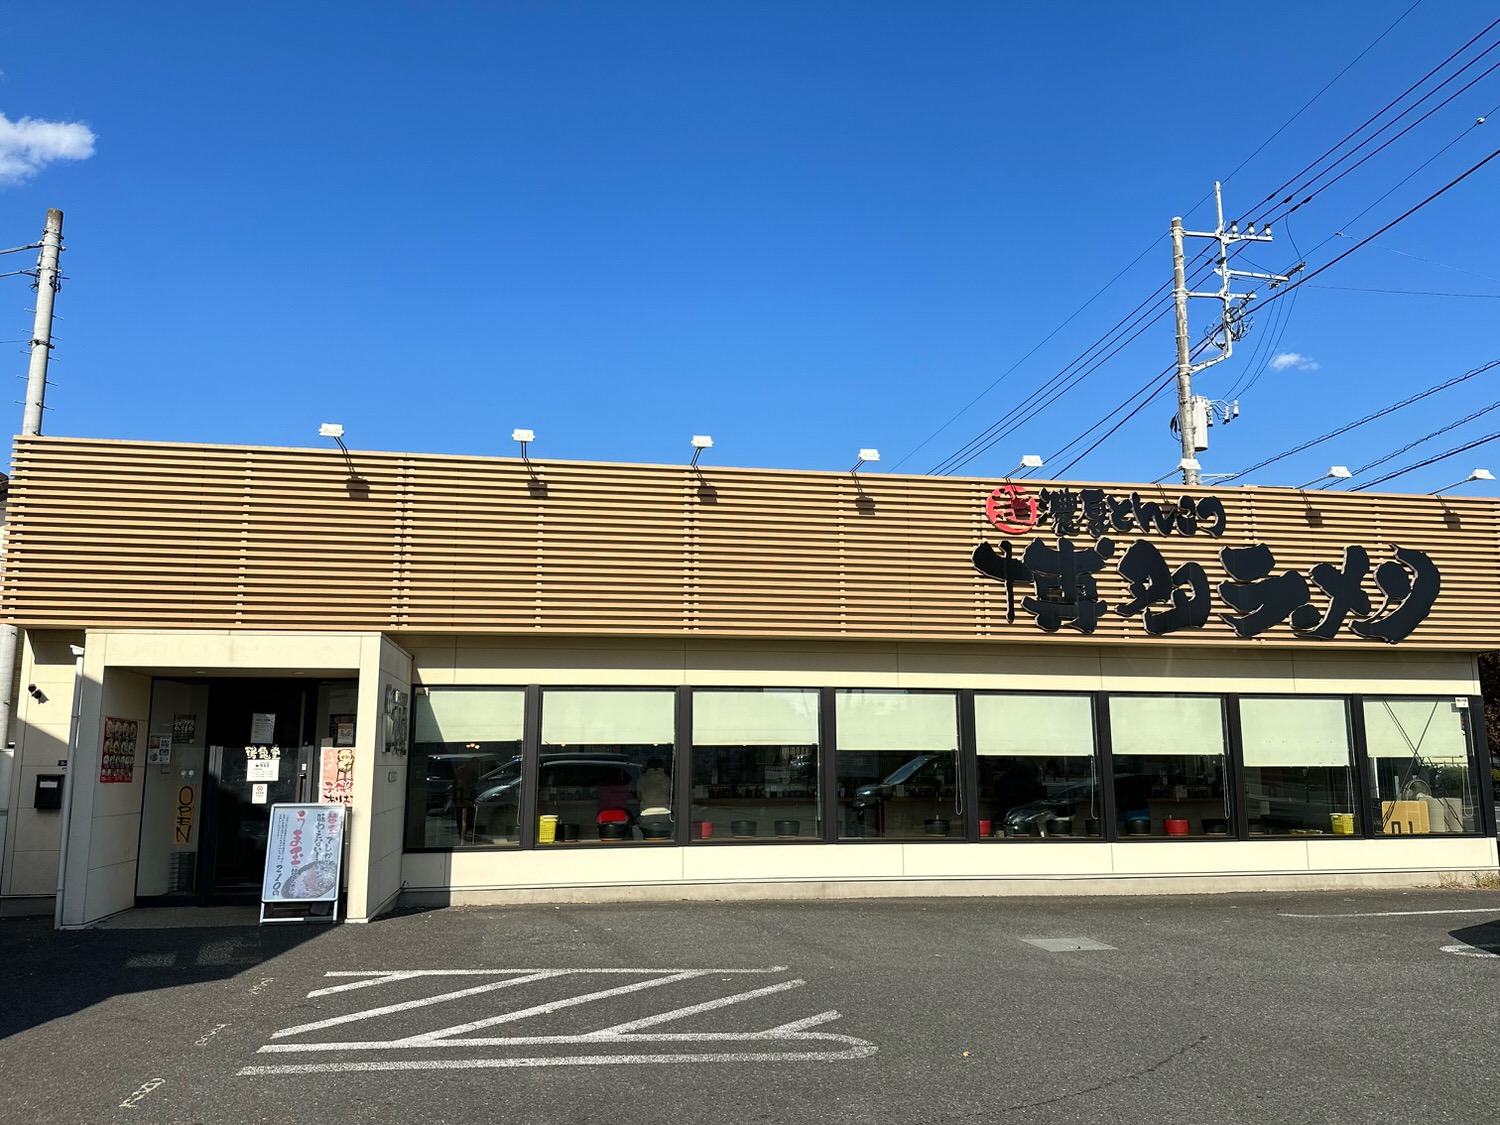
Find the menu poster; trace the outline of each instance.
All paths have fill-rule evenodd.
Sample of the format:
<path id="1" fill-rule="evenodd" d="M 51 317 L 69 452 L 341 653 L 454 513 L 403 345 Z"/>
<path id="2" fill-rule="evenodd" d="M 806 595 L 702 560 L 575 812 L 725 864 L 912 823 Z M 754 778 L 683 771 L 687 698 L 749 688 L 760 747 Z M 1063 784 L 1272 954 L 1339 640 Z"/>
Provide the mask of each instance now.
<path id="1" fill-rule="evenodd" d="M 182 713 L 176 713 L 173 717 L 173 727 L 171 737 L 172 743 L 180 745 L 191 745 L 196 739 L 196 714 Z"/>
<path id="2" fill-rule="evenodd" d="M 100 783 L 129 783 L 133 782 L 139 724 L 137 720 L 105 717 L 100 772 Z"/>
<path id="3" fill-rule="evenodd" d="M 274 733 L 276 717 L 274 713 L 252 713 L 251 732 L 248 742 L 255 745 L 275 743 Z"/>
<path id="4" fill-rule="evenodd" d="M 352 805 L 354 796 L 353 769 L 355 761 L 355 750 L 350 747 L 325 747 L 321 749 L 320 772 L 320 800 L 325 804 Z"/>
<path id="5" fill-rule="evenodd" d="M 266 862 L 263 879 L 262 902 L 329 902 L 338 899 L 340 881 L 340 866 L 346 811 L 337 805 L 277 804 L 271 807 Z"/>

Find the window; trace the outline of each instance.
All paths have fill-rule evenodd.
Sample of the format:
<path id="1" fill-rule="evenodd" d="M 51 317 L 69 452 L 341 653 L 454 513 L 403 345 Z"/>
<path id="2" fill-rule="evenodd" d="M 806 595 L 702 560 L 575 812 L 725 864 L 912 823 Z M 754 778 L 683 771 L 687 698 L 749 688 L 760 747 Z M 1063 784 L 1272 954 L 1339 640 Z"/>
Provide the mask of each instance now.
<path id="1" fill-rule="evenodd" d="M 1476 800 L 1471 774 L 1470 712 L 1466 700 L 1449 697 L 1427 699 L 1368 697 L 1363 702 L 1372 791 L 1370 812 L 1379 835 L 1418 835 L 1471 833 L 1476 831 Z"/>
<path id="2" fill-rule="evenodd" d="M 1227 835 L 1231 821 L 1225 783 L 1225 728 L 1222 701 L 1217 697 L 1162 696 L 1114 696 L 1109 699 L 1112 738 L 1116 815 L 1122 837 Z"/>
<path id="3" fill-rule="evenodd" d="M 975 733 L 978 762 L 978 802 L 981 837 L 1046 838 L 1101 835 L 1092 700 L 1085 695 L 980 695 L 975 696 Z"/>
<path id="4" fill-rule="evenodd" d="M 1315 698 L 1244 698 L 1239 705 L 1244 761 L 1247 811 L 1251 834 L 1310 835 L 1353 835 L 1360 832 L 1357 816 L 1347 704 L 1343 699 Z"/>
<path id="5" fill-rule="evenodd" d="M 663 842 L 674 839 L 673 799 L 675 696 L 672 691 L 545 690 L 542 695 L 541 748 L 538 776 L 539 845 L 608 844 L 634 839 Z M 507 801 L 496 809 L 514 809 L 514 802 Z"/>
<path id="6" fill-rule="evenodd" d="M 418 694 L 413 701 L 414 738 L 408 774 L 406 846 L 413 849 L 465 846 L 517 846 L 518 838 L 514 813 L 508 818 L 476 816 L 480 796 L 507 785 L 514 806 L 519 799 L 524 700 L 521 689 L 430 689 L 427 694 Z"/>
<path id="7" fill-rule="evenodd" d="M 836 693 L 837 769 L 841 837 L 917 839 L 963 836 L 963 827 L 957 744 L 957 698 L 953 693 L 921 693 L 892 690 L 847 690 Z"/>
<path id="8" fill-rule="evenodd" d="M 770 689 L 743 691 L 697 691 L 693 693 L 692 804 L 690 838 L 695 841 L 731 839 L 763 841 L 821 837 L 818 795 L 818 691 Z"/>

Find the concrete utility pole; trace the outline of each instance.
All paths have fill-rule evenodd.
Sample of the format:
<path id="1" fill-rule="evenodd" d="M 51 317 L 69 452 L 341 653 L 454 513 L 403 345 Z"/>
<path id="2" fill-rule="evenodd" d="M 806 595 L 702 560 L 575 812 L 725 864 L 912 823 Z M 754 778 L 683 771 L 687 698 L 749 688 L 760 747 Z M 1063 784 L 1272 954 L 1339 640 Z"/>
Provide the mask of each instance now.
<path id="1" fill-rule="evenodd" d="M 56 294 L 60 286 L 59 260 L 62 247 L 63 211 L 51 208 L 47 214 L 46 223 L 36 275 L 37 296 L 26 394 L 21 434 L 26 437 L 41 434 L 45 398 L 46 378 L 52 343 L 52 322 Z"/>
<path id="2" fill-rule="evenodd" d="M 1214 183 L 1217 223 L 1214 232 L 1184 231 L 1180 216 L 1172 219 L 1171 226 L 1174 266 L 1174 298 L 1176 318 L 1177 381 L 1178 399 L 1177 424 L 1181 440 L 1183 484 L 1196 486 L 1201 480 L 1197 459 L 1198 452 L 1207 448 L 1206 427 L 1212 424 L 1214 407 L 1221 407 L 1225 424 L 1238 413 L 1237 404 L 1217 402 L 1193 393 L 1192 376 L 1230 357 L 1234 341 L 1246 331 L 1245 309 L 1256 296 L 1254 292 L 1239 294 L 1231 291 L 1234 278 L 1266 279 L 1274 289 L 1290 277 L 1229 268 L 1229 246 L 1240 241 L 1272 242 L 1271 228 L 1267 223 L 1258 234 L 1252 222 L 1243 234 L 1234 223 L 1225 229 L 1220 183 Z M 1219 243 L 1215 271 L 1221 280 L 1218 291 L 1196 293 L 1187 289 L 1183 239 L 1187 236 L 1213 239 Z M 1192 363 L 1188 324 L 1188 298 L 1210 298 L 1221 302 L 1220 322 L 1205 338 L 1218 349 L 1219 355 L 1196 365 Z"/>
<path id="3" fill-rule="evenodd" d="M 33 436 L 41 433 L 52 336 L 53 313 L 56 294 L 60 286 L 59 260 L 62 249 L 62 210 L 49 209 L 35 275 L 37 295 L 21 436 Z M 11 745 L 18 631 L 15 625 L 0 625 L 0 730 L 1 750 Z M 4 504 L 0 502 L 0 552 L 4 549 Z M 0 793 L 0 800 L 9 796 Z"/>
<path id="4" fill-rule="evenodd" d="M 1196 459 L 1195 439 L 1196 435 L 1193 419 L 1192 367 L 1188 324 L 1188 291 L 1185 278 L 1184 233 L 1182 218 L 1174 217 L 1171 222 L 1171 231 L 1174 266 L 1174 296 L 1176 320 L 1178 414 L 1183 464 L 1183 484 L 1194 485 L 1199 484 L 1198 471 L 1186 466 Z"/>

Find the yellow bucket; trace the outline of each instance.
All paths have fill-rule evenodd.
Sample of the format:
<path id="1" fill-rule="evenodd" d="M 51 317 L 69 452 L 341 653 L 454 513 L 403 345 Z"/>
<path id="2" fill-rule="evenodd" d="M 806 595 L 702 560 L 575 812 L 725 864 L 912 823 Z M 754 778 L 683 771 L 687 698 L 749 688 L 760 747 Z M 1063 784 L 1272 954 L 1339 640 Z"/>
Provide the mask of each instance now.
<path id="1" fill-rule="evenodd" d="M 540 815 L 539 825 L 538 844 L 549 844 L 555 842 L 557 827 L 559 820 L 558 815 Z"/>
<path id="2" fill-rule="evenodd" d="M 1352 813 L 1342 813 L 1336 812 L 1330 814 L 1331 830 L 1334 835 L 1354 835 L 1354 818 Z"/>

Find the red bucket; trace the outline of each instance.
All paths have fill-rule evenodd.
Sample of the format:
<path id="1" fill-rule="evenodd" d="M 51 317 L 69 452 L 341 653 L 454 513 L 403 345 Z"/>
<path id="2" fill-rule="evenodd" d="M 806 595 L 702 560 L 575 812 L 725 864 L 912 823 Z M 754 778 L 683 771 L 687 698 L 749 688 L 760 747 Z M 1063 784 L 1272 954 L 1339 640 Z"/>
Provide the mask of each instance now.
<path id="1" fill-rule="evenodd" d="M 1189 832 L 1189 821 L 1185 818 L 1167 818 L 1164 822 L 1164 830 L 1167 836 L 1187 836 Z"/>

